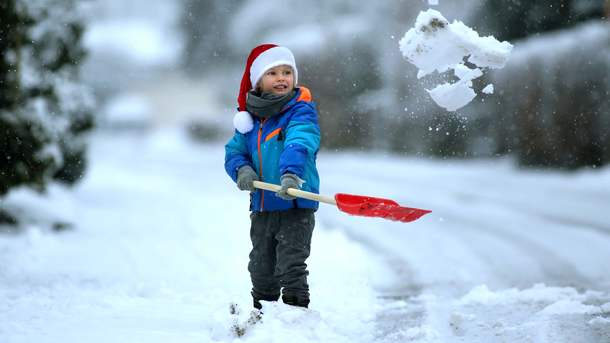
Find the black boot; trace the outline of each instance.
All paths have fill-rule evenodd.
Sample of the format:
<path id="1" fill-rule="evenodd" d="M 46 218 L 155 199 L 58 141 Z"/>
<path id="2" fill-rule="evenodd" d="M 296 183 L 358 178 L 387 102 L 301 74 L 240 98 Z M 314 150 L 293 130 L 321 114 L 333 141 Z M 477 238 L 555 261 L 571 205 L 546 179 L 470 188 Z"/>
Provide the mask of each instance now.
<path id="1" fill-rule="evenodd" d="M 253 307 L 259 310 L 262 309 L 262 304 L 260 303 L 261 299 L 263 301 L 278 301 L 279 299 L 279 294 L 275 295 L 267 295 L 258 293 L 258 292 L 253 291 L 251 292 L 253 299 Z"/>
<path id="2" fill-rule="evenodd" d="M 299 297 L 295 295 L 282 294 L 282 299 L 284 303 L 289 305 L 301 307 L 308 308 L 310 301 L 308 297 Z"/>

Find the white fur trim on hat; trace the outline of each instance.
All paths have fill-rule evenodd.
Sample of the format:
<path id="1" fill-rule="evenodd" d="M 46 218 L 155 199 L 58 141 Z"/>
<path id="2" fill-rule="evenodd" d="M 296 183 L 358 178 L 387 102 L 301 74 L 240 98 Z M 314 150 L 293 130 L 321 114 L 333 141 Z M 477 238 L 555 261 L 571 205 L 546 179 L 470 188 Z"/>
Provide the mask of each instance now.
<path id="1" fill-rule="evenodd" d="M 235 114 L 233 121 L 234 126 L 240 133 L 245 134 L 249 132 L 253 129 L 253 120 L 249 112 L 245 111 L 240 111 Z"/>
<path id="2" fill-rule="evenodd" d="M 261 53 L 253 62 L 250 68 L 250 79 L 252 87 L 256 87 L 257 83 L 267 70 L 280 65 L 289 65 L 294 71 L 294 86 L 297 86 L 298 76 L 298 72 L 294 56 L 288 48 L 278 46 L 269 49 Z"/>

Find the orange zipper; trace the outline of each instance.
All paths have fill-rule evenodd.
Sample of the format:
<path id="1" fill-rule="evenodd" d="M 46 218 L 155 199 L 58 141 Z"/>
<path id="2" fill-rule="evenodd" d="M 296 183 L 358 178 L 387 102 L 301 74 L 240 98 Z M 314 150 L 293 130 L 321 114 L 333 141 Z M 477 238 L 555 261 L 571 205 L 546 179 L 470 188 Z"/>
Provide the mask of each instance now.
<path id="1" fill-rule="evenodd" d="M 258 151 L 259 163 L 260 181 L 264 181 L 263 176 L 263 165 L 262 156 L 261 141 L 263 129 L 263 125 L 266 120 L 266 118 L 261 120 L 259 127 L 257 143 L 258 147 L 257 146 Z M 264 207 L 264 190 L 261 190 L 261 206 L 260 210 L 263 211 Z"/>

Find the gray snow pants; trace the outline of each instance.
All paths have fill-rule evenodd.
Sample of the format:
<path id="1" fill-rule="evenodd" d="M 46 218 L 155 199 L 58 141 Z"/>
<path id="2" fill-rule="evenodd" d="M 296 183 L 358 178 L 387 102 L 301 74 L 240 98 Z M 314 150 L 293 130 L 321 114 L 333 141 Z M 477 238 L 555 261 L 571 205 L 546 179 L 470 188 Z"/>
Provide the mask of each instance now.
<path id="1" fill-rule="evenodd" d="M 309 287 L 307 281 L 308 272 L 305 261 L 309 257 L 312 233 L 315 225 L 314 209 L 291 209 L 286 211 L 255 212 L 251 213 L 251 227 L 250 234 L 253 246 L 249 256 L 250 260 L 248 266 L 253 286 L 252 293 L 256 307 L 257 300 L 265 300 L 269 301 L 278 300 L 281 288 L 283 301 L 288 304 L 307 307 L 309 300 Z"/>

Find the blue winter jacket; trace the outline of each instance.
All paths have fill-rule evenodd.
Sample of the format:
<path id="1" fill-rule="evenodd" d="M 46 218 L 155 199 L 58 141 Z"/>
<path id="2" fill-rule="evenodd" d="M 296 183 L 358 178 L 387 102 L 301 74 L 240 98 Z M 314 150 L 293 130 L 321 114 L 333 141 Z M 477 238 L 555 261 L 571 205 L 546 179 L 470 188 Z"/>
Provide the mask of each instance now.
<path id="1" fill-rule="evenodd" d="M 295 174 L 305 181 L 301 189 L 310 192 L 319 193 L 319 177 L 316 166 L 316 159 L 320 141 L 320 131 L 318 123 L 318 114 L 308 89 L 304 87 L 300 87 L 293 98 L 282 109 L 279 114 L 265 119 L 260 118 L 253 115 L 254 127 L 250 132 L 243 134 L 237 131 L 225 147 L 225 169 L 231 178 L 236 181 L 239 168 L 249 165 L 257 172 L 261 181 L 280 185 L 280 176 L 287 173 Z M 250 210 L 258 212 L 284 210 L 295 208 L 318 208 L 318 202 L 299 198 L 288 201 L 277 197 L 273 191 L 257 190 L 251 193 Z"/>

